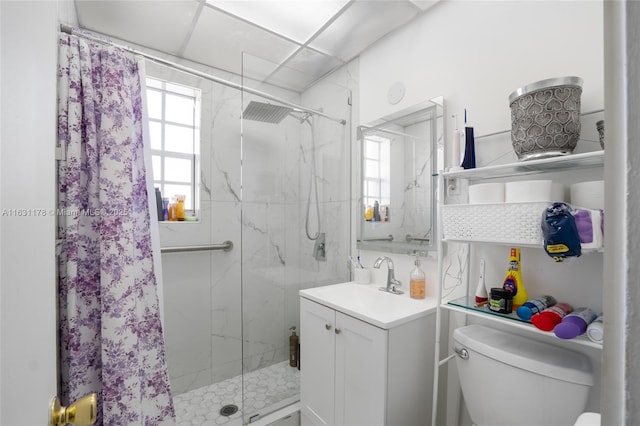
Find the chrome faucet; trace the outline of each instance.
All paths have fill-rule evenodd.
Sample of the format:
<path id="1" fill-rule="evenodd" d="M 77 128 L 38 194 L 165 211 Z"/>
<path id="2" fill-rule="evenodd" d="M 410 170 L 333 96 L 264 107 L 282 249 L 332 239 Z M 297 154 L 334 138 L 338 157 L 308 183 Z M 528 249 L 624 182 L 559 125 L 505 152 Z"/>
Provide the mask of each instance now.
<path id="1" fill-rule="evenodd" d="M 374 264 L 374 268 L 379 269 L 382 263 L 386 260 L 388 267 L 388 275 L 387 280 L 386 287 L 380 287 L 379 290 L 387 292 L 398 295 L 404 292 L 395 288 L 402 285 L 401 282 L 395 279 L 394 272 L 394 265 L 392 259 L 386 256 L 382 256 L 377 259 Z"/>

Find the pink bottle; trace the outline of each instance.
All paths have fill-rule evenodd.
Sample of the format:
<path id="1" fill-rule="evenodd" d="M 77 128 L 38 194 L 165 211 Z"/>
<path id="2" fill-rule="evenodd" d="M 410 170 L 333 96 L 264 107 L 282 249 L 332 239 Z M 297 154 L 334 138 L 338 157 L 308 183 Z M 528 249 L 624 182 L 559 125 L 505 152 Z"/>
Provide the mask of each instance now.
<path id="1" fill-rule="evenodd" d="M 572 306 L 566 303 L 557 303 L 557 304 L 548 308 L 537 314 L 536 314 L 531 317 L 531 323 L 537 328 L 544 331 L 552 331 L 556 325 L 560 323 L 564 317 L 572 312 L 573 310 Z"/>

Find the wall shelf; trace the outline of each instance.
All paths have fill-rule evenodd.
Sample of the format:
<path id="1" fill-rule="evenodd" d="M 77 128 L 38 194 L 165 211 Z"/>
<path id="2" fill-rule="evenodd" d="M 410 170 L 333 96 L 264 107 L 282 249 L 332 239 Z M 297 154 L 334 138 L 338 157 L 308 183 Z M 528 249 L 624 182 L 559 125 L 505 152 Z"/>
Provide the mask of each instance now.
<path id="1" fill-rule="evenodd" d="M 479 168 L 444 172 L 443 175 L 445 179 L 456 179 L 458 178 L 472 180 L 491 179 L 519 175 L 590 168 L 601 167 L 604 165 L 604 150 L 598 150 L 598 151 L 541 159 L 525 161 L 500 165 L 488 166 Z"/>
<path id="2" fill-rule="evenodd" d="M 464 297 L 449 301 L 445 304 L 442 304 L 442 307 L 452 311 L 460 312 L 465 314 L 483 318 L 508 324 L 515 327 L 563 341 L 582 346 L 590 347 L 598 349 L 602 349 L 602 345 L 591 341 L 584 334 L 572 339 L 559 339 L 551 332 L 546 332 L 538 329 L 529 322 L 521 319 L 514 313 L 508 314 L 502 314 L 489 310 L 487 305 L 479 307 L 475 306 L 474 296 Z"/>

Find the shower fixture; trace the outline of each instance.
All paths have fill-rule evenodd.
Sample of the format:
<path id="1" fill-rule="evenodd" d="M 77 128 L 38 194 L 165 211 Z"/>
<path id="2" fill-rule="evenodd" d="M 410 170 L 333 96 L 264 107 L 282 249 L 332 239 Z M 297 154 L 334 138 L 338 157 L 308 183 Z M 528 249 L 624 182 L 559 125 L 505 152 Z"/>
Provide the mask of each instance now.
<path id="1" fill-rule="evenodd" d="M 295 111 L 291 108 L 278 105 L 254 101 L 251 101 L 244 110 L 242 116 L 243 119 L 270 123 L 274 124 L 278 124 L 292 112 Z"/>
<path id="2" fill-rule="evenodd" d="M 308 239 L 315 242 L 314 247 L 313 255 L 316 260 L 322 261 L 326 260 L 325 245 L 325 233 L 321 232 L 321 225 L 319 201 L 317 184 L 316 163 L 316 149 L 314 129 L 314 113 L 308 111 L 267 103 L 255 101 L 250 101 L 242 114 L 242 118 L 249 120 L 269 123 L 278 124 L 288 116 L 294 117 L 299 120 L 301 124 L 305 123 L 309 125 L 311 136 L 311 145 L 310 176 L 308 193 L 306 207 L 305 232 Z M 317 230 L 313 235 L 310 231 L 310 214 L 312 193 L 315 199 L 317 224 Z"/>

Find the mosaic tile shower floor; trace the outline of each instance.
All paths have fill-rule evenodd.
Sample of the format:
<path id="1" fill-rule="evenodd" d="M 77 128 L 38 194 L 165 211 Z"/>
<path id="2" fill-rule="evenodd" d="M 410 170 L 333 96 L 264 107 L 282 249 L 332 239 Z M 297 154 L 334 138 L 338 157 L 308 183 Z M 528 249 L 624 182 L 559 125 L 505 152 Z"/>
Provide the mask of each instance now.
<path id="1" fill-rule="evenodd" d="M 174 396 L 174 403 L 176 412 L 177 426 L 193 426 L 242 425 L 242 411 L 243 407 L 242 386 L 242 375 L 181 394 Z M 288 360 L 280 363 L 251 372 L 244 375 L 244 385 L 245 389 L 244 410 L 251 415 L 282 400 L 299 395 L 299 370 L 289 366 Z M 234 404 L 238 406 L 238 412 L 230 416 L 220 416 L 220 409 L 227 404 Z"/>

